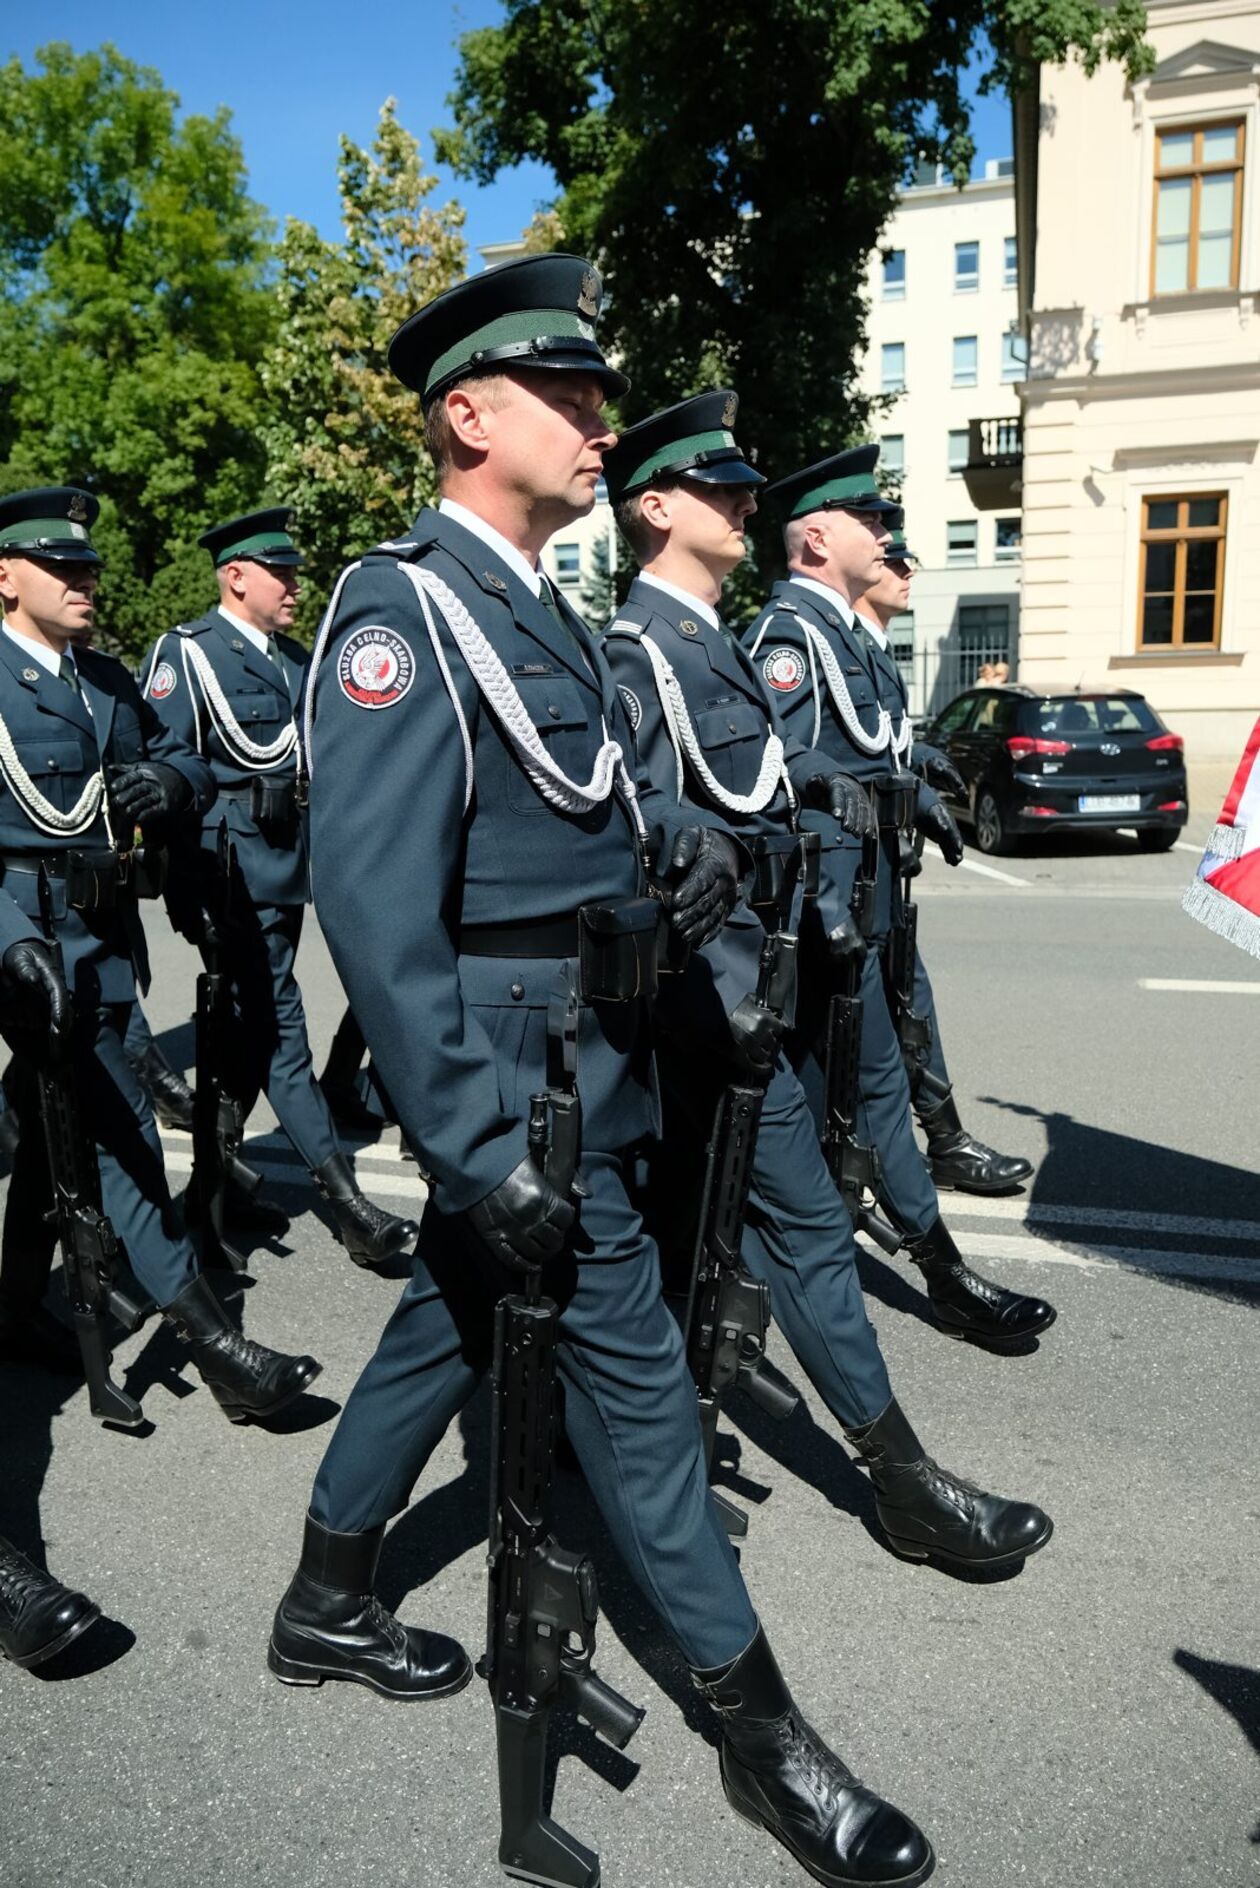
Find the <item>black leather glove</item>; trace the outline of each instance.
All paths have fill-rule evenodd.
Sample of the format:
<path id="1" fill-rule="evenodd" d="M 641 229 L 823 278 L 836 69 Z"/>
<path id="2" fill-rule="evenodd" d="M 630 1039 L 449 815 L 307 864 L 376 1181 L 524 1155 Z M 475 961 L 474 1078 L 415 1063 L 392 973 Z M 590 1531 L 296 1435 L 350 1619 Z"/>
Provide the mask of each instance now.
<path id="1" fill-rule="evenodd" d="M 956 766 L 944 752 L 927 743 L 916 743 L 912 747 L 910 759 L 912 768 L 919 772 L 929 785 L 935 788 L 942 789 L 959 798 L 966 798 L 966 783 Z"/>
<path id="2" fill-rule="evenodd" d="M 875 821 L 869 797 L 857 781 L 846 773 L 838 771 L 829 775 L 815 775 L 806 783 L 802 796 L 807 805 L 831 812 L 845 831 L 856 837 L 864 837 L 874 830 Z"/>
<path id="3" fill-rule="evenodd" d="M 751 993 L 742 998 L 728 1018 L 736 1063 L 754 1073 L 763 1074 L 772 1067 L 785 1027 L 784 1022 L 769 1009 L 758 1003 Z"/>
<path id="4" fill-rule="evenodd" d="M 964 855 L 964 844 L 958 827 L 949 811 L 940 800 L 934 796 L 926 808 L 921 806 L 916 815 L 916 823 L 920 831 L 936 841 L 947 863 L 955 867 L 960 863 Z"/>
<path id="5" fill-rule="evenodd" d="M 670 860 L 669 875 L 675 887 L 671 900 L 671 923 L 689 945 L 698 948 L 715 938 L 737 901 L 740 883 L 739 856 L 735 841 L 726 834 L 709 828 L 685 827 L 678 833 Z"/>
<path id="6" fill-rule="evenodd" d="M 133 826 L 170 818 L 192 806 L 193 790 L 179 770 L 168 764 L 152 760 L 113 766 L 107 774 L 107 788 L 111 812 Z"/>
<path id="7" fill-rule="evenodd" d="M 50 947 L 40 940 L 24 940 L 9 946 L 0 962 L 7 996 L 18 1022 L 46 1031 L 52 1043 L 68 1039 L 72 1023 L 72 1006 L 65 982 L 55 965 Z"/>
<path id="8" fill-rule="evenodd" d="M 903 836 L 900 840 L 899 849 L 899 871 L 902 876 L 907 876 L 913 879 L 922 873 L 922 859 L 912 841 Z"/>
<path id="9" fill-rule="evenodd" d="M 541 1265 L 561 1251 L 577 1209 L 560 1195 L 527 1155 L 499 1185 L 467 1211 L 470 1224 L 497 1258 L 507 1265 L 527 1271 Z"/>
<path id="10" fill-rule="evenodd" d="M 846 915 L 827 935 L 827 946 L 830 959 L 835 964 L 843 968 L 862 965 L 867 955 L 869 945 L 851 915 Z"/>

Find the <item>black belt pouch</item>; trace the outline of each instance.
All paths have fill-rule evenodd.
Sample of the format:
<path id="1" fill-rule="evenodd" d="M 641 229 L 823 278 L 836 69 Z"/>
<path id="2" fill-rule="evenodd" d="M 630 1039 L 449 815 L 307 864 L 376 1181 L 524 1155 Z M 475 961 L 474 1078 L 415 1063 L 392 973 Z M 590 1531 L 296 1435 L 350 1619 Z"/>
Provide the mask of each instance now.
<path id="1" fill-rule="evenodd" d="M 584 1001 L 624 1002 L 655 995 L 657 988 L 657 950 L 659 903 L 649 897 L 581 907 L 578 912 L 580 993 Z"/>

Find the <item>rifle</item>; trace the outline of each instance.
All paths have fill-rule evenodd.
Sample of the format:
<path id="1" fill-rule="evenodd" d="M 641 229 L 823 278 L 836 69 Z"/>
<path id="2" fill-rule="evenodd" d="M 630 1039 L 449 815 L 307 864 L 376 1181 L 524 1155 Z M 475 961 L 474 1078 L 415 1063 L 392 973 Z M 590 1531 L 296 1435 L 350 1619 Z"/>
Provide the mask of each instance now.
<path id="1" fill-rule="evenodd" d="M 595 1568 L 588 1556 L 562 1549 L 551 1532 L 549 1515 L 555 1420 L 555 1352 L 559 1334 L 559 1308 L 541 1292 L 541 1267 L 529 1268 L 524 1291 L 502 1297 L 496 1309 L 493 1370 L 495 1447 L 490 1493 L 488 1630 L 486 1652 L 477 1669 L 488 1682 L 495 1710 L 500 1806 L 499 1863 L 507 1875 L 553 1888 L 598 1888 L 600 1859 L 547 1815 L 543 1805 L 549 1713 L 557 1705 L 569 1707 L 619 1749 L 626 1747 L 645 1714 L 604 1683 L 592 1668 L 599 1606 Z M 548 1088 L 531 1097 L 528 1130 L 529 1155 L 563 1198 L 578 1190 L 580 1103 L 575 1085 L 579 1003 L 572 980 L 553 997 L 548 1018 Z"/>
<path id="2" fill-rule="evenodd" d="M 230 975 L 224 966 L 225 936 L 230 921 L 235 849 L 228 836 L 226 821 L 219 822 L 214 883 L 202 923 L 201 938 L 204 967 L 196 980 L 195 1043 L 196 1069 L 193 1116 L 193 1167 L 186 1198 L 189 1215 L 200 1225 L 199 1254 L 203 1267 L 216 1266 L 243 1273 L 248 1259 L 225 1237 L 225 1194 L 229 1179 L 248 1195 L 257 1193 L 263 1178 L 239 1157 L 245 1126 L 242 1105 L 230 1091 L 227 1075 L 227 1046 L 237 1032 Z"/>
<path id="3" fill-rule="evenodd" d="M 926 1066 L 932 1045 L 931 1020 L 915 1011 L 915 976 L 917 953 L 917 906 L 911 892 L 913 873 L 907 864 L 902 875 L 902 923 L 893 926 L 889 936 L 886 981 L 892 1018 L 900 1044 L 912 1101 L 924 1090 L 938 1101 L 946 1098 L 950 1091 Z M 915 838 L 915 855 L 922 855 L 923 839 L 921 834 Z"/>
<path id="4" fill-rule="evenodd" d="M 866 1200 L 878 1197 L 881 1169 L 878 1150 L 858 1139 L 861 1046 L 864 1010 L 861 963 L 850 963 L 843 972 L 843 987 L 831 995 L 828 1006 L 825 1045 L 825 1107 L 822 1146 L 829 1170 L 846 1203 L 855 1231 L 862 1231 L 890 1255 L 898 1251 L 903 1238 Z M 851 910 L 859 929 L 867 936 L 873 923 L 880 849 L 877 829 L 862 839 L 862 862 L 851 899 Z"/>
<path id="5" fill-rule="evenodd" d="M 771 1070 L 762 1078 L 727 1084 L 719 1098 L 708 1148 L 699 1224 L 684 1326 L 688 1362 L 696 1382 L 706 1467 L 712 1467 L 721 1402 L 730 1388 L 742 1389 L 760 1409 L 777 1420 L 789 1419 L 799 1403 L 799 1392 L 764 1356 L 771 1315 L 769 1287 L 745 1271 L 740 1251 L 758 1132 Z M 778 846 L 767 837 L 760 842 L 762 860 L 769 868 L 765 899 L 753 894 L 767 924 L 754 1000 L 789 1027 L 794 1015 L 799 934 L 788 931 L 797 883 L 807 898 L 817 893 L 819 836 L 803 833 Z M 740 1539 L 747 1533 L 748 1514 L 716 1490 L 712 1496 L 727 1534 Z"/>
<path id="6" fill-rule="evenodd" d="M 74 1073 L 72 1040 L 53 1037 L 48 1055 L 40 1058 L 37 1070 L 39 1105 L 54 1199 L 48 1218 L 56 1223 L 66 1285 L 88 1388 L 91 1414 L 103 1423 L 135 1430 L 147 1421 L 141 1406 L 112 1379 L 108 1321 L 112 1315 L 128 1333 L 138 1328 L 151 1307 L 133 1298 L 120 1282 L 119 1246 L 115 1231 L 103 1211 L 99 1167 L 95 1144 L 84 1119 Z M 65 979 L 64 957 L 56 934 L 50 878 L 42 862 L 37 880 L 41 922 L 58 975 Z"/>

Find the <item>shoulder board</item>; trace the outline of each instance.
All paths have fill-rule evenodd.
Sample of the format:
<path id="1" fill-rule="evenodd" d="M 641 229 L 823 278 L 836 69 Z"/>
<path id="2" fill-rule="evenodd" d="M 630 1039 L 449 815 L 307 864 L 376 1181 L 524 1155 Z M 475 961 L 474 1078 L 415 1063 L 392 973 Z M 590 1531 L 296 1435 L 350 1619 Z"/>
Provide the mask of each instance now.
<path id="1" fill-rule="evenodd" d="M 785 599 L 778 602 L 775 606 L 775 613 L 785 613 L 793 615 L 800 614 L 798 605 L 790 600 Z"/>
<path id="2" fill-rule="evenodd" d="M 414 539 L 385 540 L 363 554 L 365 559 L 375 557 L 388 557 L 396 559 L 408 559 L 420 549 L 419 545 Z"/>
<path id="3" fill-rule="evenodd" d="M 192 623 L 181 623 L 174 626 L 172 630 L 166 633 L 172 633 L 186 637 L 197 633 L 197 626 Z"/>
<path id="4" fill-rule="evenodd" d="M 620 633 L 637 638 L 643 634 L 643 626 L 624 618 L 616 618 L 607 627 L 604 634 L 611 635 Z"/>

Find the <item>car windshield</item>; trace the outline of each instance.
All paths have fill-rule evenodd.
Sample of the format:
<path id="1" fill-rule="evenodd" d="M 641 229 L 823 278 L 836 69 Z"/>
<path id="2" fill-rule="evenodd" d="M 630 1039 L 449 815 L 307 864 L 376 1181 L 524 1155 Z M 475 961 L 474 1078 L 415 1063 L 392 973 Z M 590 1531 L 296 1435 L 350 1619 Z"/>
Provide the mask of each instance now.
<path id="1" fill-rule="evenodd" d="M 1072 696 L 1042 700 L 1030 705 L 1035 711 L 1035 729 L 1038 735 L 1055 736 L 1125 733 L 1150 733 L 1156 731 L 1160 724 L 1144 699 L 1129 696 L 1089 697 Z"/>

